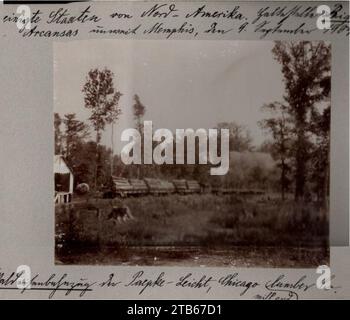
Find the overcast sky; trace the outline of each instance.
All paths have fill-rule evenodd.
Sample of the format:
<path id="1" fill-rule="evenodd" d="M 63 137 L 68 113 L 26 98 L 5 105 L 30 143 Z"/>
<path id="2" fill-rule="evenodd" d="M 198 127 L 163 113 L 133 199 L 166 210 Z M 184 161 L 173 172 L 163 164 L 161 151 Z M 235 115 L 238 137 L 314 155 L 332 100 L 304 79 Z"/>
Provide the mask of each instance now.
<path id="1" fill-rule="evenodd" d="M 146 109 L 145 120 L 152 120 L 155 128 L 167 128 L 173 130 L 177 128 L 214 128 L 218 122 L 234 121 L 247 127 L 251 133 L 254 145 L 258 145 L 266 138 L 256 123 L 265 117 L 260 108 L 265 103 L 281 100 L 284 91 L 280 66 L 273 58 L 271 51 L 274 43 L 267 41 L 199 41 L 173 40 L 169 41 L 155 40 L 86 40 L 54 43 L 54 109 L 62 116 L 67 113 L 76 113 L 78 119 L 85 121 L 89 118 L 89 110 L 85 109 L 82 90 L 88 71 L 93 68 L 110 68 L 115 75 L 114 85 L 123 95 L 120 101 L 123 114 L 115 125 L 115 151 L 120 151 L 121 146 L 120 137 L 123 129 L 134 127 L 132 116 L 133 95 L 138 94 Z M 110 131 L 108 127 L 101 141 L 110 146 Z"/>

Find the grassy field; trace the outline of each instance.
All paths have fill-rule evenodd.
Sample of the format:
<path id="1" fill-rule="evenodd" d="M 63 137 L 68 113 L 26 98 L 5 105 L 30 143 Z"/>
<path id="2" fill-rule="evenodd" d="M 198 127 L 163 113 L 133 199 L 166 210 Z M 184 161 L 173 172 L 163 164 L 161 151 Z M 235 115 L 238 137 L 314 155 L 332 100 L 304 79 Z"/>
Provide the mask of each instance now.
<path id="1" fill-rule="evenodd" d="M 230 195 L 207 195 L 172 195 L 160 197 L 151 196 L 118 200 L 85 200 L 74 204 L 56 206 L 56 258 L 63 263 L 92 264 L 133 264 L 198 265 L 244 265 L 297 266 L 317 265 L 328 260 L 328 213 L 316 203 L 298 204 L 290 200 L 283 202 L 277 199 L 267 200 L 266 196 L 247 196 L 241 197 Z M 107 219 L 112 207 L 127 205 L 135 218 L 124 223 L 116 223 Z"/>

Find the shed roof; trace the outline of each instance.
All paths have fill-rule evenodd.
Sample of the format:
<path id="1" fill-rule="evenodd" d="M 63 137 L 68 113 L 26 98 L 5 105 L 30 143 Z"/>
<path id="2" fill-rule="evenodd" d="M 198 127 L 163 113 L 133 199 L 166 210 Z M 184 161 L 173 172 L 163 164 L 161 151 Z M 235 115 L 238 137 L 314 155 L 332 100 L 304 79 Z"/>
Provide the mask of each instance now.
<path id="1" fill-rule="evenodd" d="M 68 173 L 73 174 L 71 170 L 64 159 L 62 155 L 54 155 L 54 173 Z"/>

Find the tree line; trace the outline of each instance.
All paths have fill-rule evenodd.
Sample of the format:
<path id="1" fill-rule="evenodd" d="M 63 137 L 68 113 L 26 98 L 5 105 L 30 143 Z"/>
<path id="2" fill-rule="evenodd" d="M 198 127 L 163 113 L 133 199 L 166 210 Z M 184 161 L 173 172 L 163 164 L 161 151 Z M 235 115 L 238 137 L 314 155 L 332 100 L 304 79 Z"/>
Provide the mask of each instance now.
<path id="1" fill-rule="evenodd" d="M 87 182 L 94 190 L 110 183 L 112 175 L 134 178 L 152 177 L 173 178 L 193 178 L 202 182 L 242 188 L 251 187 L 267 188 L 279 191 L 282 199 L 292 192 L 296 201 L 303 200 L 312 193 L 317 195 L 318 200 L 326 202 L 329 192 L 330 110 L 331 73 L 331 46 L 324 42 L 283 42 L 277 41 L 271 53 L 281 66 L 285 89 L 283 101 L 268 102 L 261 108 L 266 117 L 259 124 L 269 137 L 260 147 L 254 147 L 248 130 L 243 126 L 234 122 L 224 122 L 217 125 L 218 129 L 225 128 L 230 130 L 230 151 L 240 153 L 258 151 L 270 154 L 276 164 L 272 171 L 256 163 L 250 166 L 243 161 L 231 169 L 227 177 L 215 178 L 209 176 L 207 165 L 123 165 L 119 155 L 114 155 L 114 127 L 122 111 L 120 104 L 121 93 L 115 88 L 114 75 L 109 69 L 93 69 L 88 72 L 82 91 L 86 108 L 90 111 L 89 124 L 82 122 L 72 113 L 61 116 L 55 112 L 54 126 L 55 130 L 55 153 L 63 155 L 74 174 L 76 183 Z M 132 109 L 136 129 L 143 134 L 143 120 L 147 108 L 136 93 Z M 111 148 L 101 145 L 101 135 L 107 125 L 111 126 Z M 91 140 L 92 128 L 96 137 Z"/>
<path id="2" fill-rule="evenodd" d="M 285 89 L 284 100 L 266 104 L 262 107 L 263 111 L 269 113 L 269 117 L 260 122 L 260 126 L 271 134 L 272 138 L 270 151 L 277 161 L 280 172 L 280 188 L 283 199 L 287 191 L 294 186 L 294 200 L 298 201 L 310 197 L 312 193 L 316 194 L 319 201 L 326 201 L 329 193 L 329 171 L 330 133 L 330 121 L 331 63 L 331 45 L 321 41 L 283 42 L 277 41 L 272 51 L 275 59 L 280 63 L 284 81 Z"/>

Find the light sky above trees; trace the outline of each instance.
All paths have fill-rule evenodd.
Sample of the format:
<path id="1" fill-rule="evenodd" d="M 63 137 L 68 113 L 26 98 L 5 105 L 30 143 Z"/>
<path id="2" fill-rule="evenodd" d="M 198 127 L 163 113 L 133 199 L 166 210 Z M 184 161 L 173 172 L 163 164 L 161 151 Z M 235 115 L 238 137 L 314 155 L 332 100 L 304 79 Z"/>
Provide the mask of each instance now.
<path id="1" fill-rule="evenodd" d="M 120 152 L 122 145 L 120 138 L 122 130 L 135 126 L 132 113 L 133 99 L 134 94 L 138 94 L 142 103 L 146 106 L 145 120 L 152 120 L 154 128 L 167 128 L 171 130 L 178 128 L 213 128 L 220 122 L 234 121 L 239 124 L 245 125 L 250 132 L 253 140 L 253 145 L 259 146 L 266 138 L 257 123 L 265 117 L 261 109 L 262 104 L 282 100 L 284 89 L 280 64 L 273 59 L 271 51 L 274 43 L 269 41 L 197 41 L 175 40 L 170 41 L 154 40 L 86 40 L 82 41 L 58 42 L 54 44 L 54 110 L 62 116 L 66 113 L 76 113 L 78 120 L 87 121 L 90 112 L 84 106 L 82 89 L 89 69 L 108 67 L 115 75 L 114 82 L 116 89 L 124 94 L 119 101 L 123 112 L 115 126 L 115 151 Z M 110 129 L 108 125 L 102 136 L 102 144 L 110 145 Z"/>

